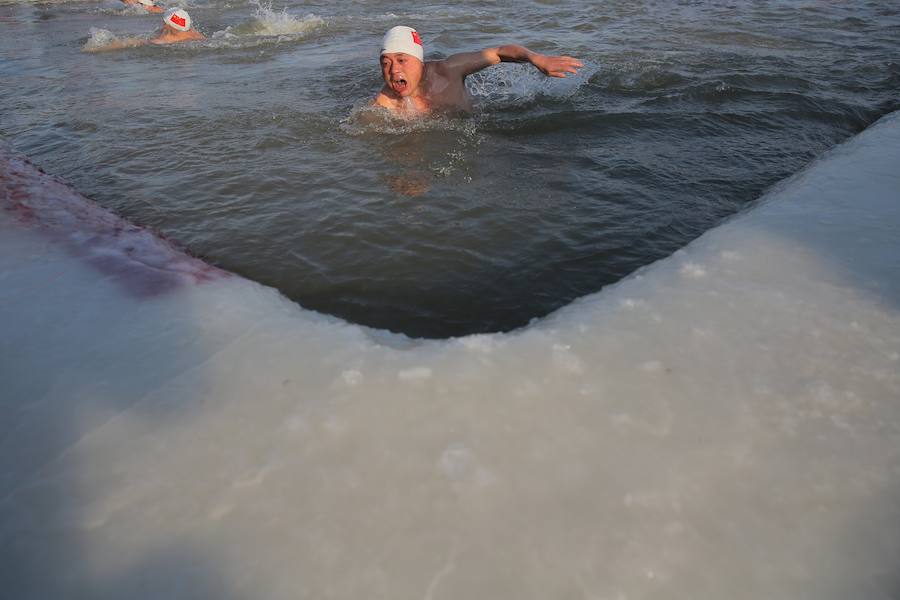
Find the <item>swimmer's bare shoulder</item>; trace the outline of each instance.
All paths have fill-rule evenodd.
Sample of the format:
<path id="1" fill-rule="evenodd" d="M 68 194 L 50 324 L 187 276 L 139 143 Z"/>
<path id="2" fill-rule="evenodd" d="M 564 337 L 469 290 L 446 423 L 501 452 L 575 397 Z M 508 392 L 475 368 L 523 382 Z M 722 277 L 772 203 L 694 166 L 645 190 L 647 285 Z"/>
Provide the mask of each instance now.
<path id="1" fill-rule="evenodd" d="M 491 61 L 486 54 L 489 50 L 481 50 L 479 51 L 465 52 L 452 55 L 443 60 L 433 62 L 436 73 L 451 80 L 459 79 L 461 81 L 467 76 L 484 69 L 496 63 Z"/>
<path id="2" fill-rule="evenodd" d="M 397 107 L 397 103 L 388 96 L 385 92 L 384 88 L 379 92 L 375 98 L 372 103 L 374 106 L 378 106 L 386 108 L 392 109 Z"/>
<path id="3" fill-rule="evenodd" d="M 206 36 L 194 29 L 192 29 L 186 32 L 180 32 L 176 35 L 168 32 L 164 32 L 152 39 L 149 43 L 160 45 L 192 41 L 206 40 Z"/>

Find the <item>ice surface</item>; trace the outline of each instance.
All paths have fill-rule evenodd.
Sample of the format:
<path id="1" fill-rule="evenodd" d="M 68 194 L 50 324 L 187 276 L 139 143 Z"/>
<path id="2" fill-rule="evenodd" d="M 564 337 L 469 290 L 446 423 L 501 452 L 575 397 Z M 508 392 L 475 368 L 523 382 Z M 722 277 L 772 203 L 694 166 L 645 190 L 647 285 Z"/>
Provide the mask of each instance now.
<path id="1" fill-rule="evenodd" d="M 119 228 L 47 178 L 3 154 L 0 166 L 0 423 L 0 589 L 7 598 L 343 598 L 874 599 L 900 596 L 900 117 L 892 115 L 773 191 L 759 207 L 704 235 L 681 252 L 517 332 L 442 341 L 407 342 L 304 310 L 269 289 L 237 277 L 218 276 L 135 228 Z"/>

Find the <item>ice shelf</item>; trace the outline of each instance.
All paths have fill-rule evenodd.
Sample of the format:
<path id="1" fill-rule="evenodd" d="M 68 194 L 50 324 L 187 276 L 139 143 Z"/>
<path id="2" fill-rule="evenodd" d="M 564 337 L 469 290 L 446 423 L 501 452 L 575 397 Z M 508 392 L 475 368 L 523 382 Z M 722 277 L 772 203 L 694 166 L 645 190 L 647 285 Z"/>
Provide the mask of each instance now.
<path id="1" fill-rule="evenodd" d="M 516 332 L 437 341 L 412 340 L 307 311 L 268 288 L 207 266 L 148 232 L 114 217 L 6 149 L 0 156 L 0 597 L 15 599 L 516 599 L 896 599 L 900 592 L 900 118 L 894 113 L 768 193 L 755 208 L 707 233 L 681 251 Z"/>

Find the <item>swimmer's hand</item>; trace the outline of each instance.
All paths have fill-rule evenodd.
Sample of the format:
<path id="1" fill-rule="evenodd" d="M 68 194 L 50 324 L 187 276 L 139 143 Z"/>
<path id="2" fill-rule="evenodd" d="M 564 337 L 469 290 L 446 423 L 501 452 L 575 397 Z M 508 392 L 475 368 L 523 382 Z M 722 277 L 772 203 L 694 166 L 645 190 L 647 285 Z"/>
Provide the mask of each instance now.
<path id="1" fill-rule="evenodd" d="M 583 63 L 573 57 L 567 56 L 548 56 L 532 52 L 529 56 L 530 62 L 546 76 L 564 78 L 569 74 L 577 74 L 577 69 L 583 67 Z"/>

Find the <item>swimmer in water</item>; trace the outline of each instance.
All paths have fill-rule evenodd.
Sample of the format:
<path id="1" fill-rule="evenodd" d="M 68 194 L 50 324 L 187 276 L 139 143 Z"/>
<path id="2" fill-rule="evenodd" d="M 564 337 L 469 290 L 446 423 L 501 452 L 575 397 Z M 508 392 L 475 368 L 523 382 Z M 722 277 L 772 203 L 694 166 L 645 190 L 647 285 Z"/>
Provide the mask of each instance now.
<path id="1" fill-rule="evenodd" d="M 388 31 L 383 40 L 380 59 L 382 74 L 385 84 L 374 100 L 374 104 L 396 112 L 423 113 L 434 111 L 472 111 L 471 100 L 464 84 L 465 77 L 500 62 L 527 62 L 549 77 L 565 77 L 569 74 L 575 74 L 583 64 L 576 59 L 568 56 L 549 56 L 540 54 L 518 45 L 507 45 L 471 52 L 455 54 L 443 60 L 425 62 L 423 44 L 418 32 L 410 27 L 396 26 Z"/>
<path id="2" fill-rule="evenodd" d="M 178 8 L 171 8 L 163 15 L 163 28 L 152 38 L 126 38 L 116 39 L 100 46 L 85 46 L 85 52 L 100 52 L 142 46 L 150 44 L 160 45 L 206 39 L 204 35 L 192 28 L 191 18 L 185 10 Z"/>
<path id="3" fill-rule="evenodd" d="M 139 6 L 145 9 L 146 11 L 154 13 L 159 13 L 163 12 L 163 8 L 155 4 L 155 0 L 121 0 L 124 4 L 128 5 L 132 5 Z"/>
<path id="4" fill-rule="evenodd" d="M 158 35 L 150 40 L 150 43 L 157 44 L 166 44 L 206 39 L 203 34 L 192 28 L 192 21 L 190 16 L 185 10 L 178 8 L 171 8 L 164 13 L 163 20 L 163 26 Z"/>

